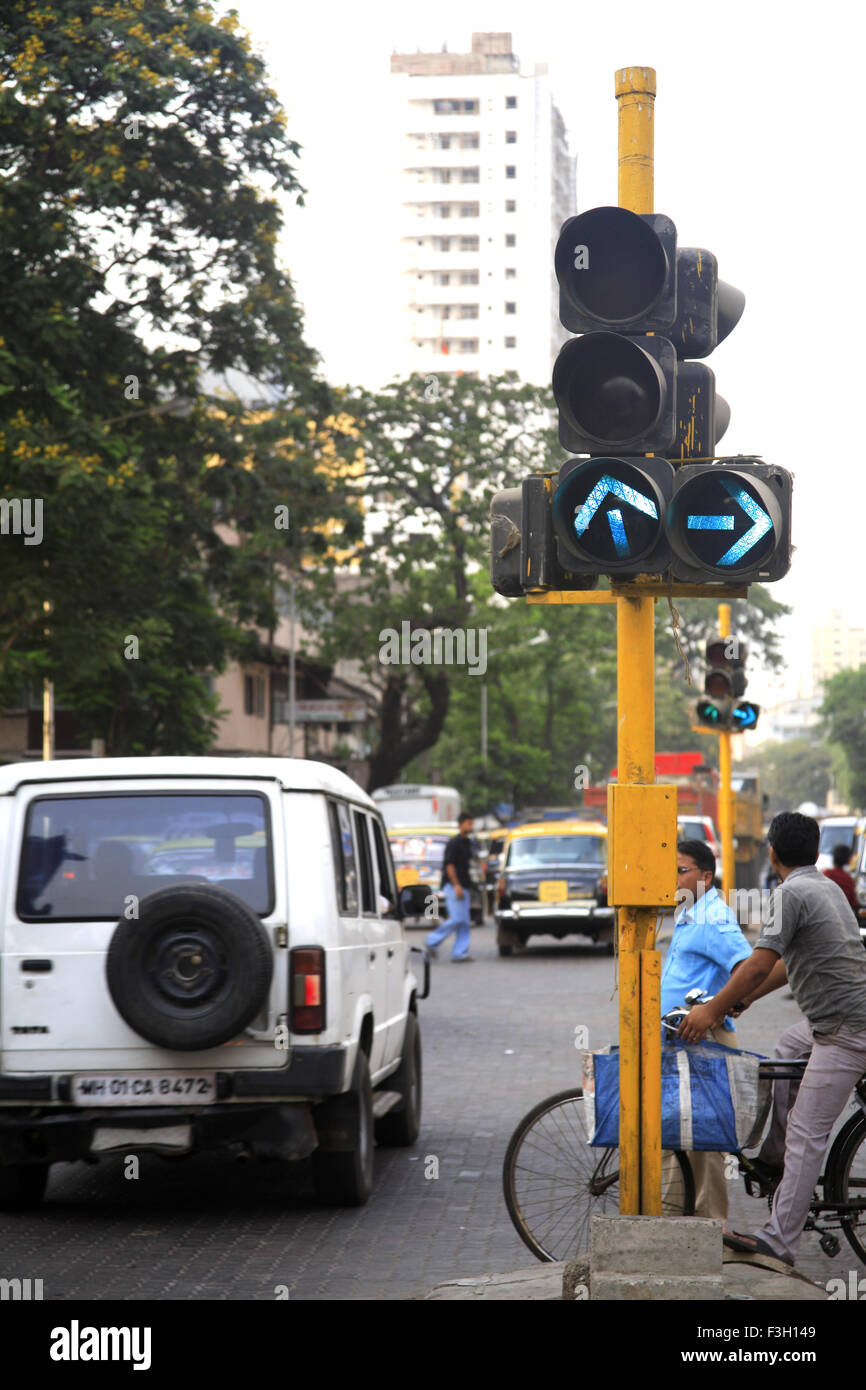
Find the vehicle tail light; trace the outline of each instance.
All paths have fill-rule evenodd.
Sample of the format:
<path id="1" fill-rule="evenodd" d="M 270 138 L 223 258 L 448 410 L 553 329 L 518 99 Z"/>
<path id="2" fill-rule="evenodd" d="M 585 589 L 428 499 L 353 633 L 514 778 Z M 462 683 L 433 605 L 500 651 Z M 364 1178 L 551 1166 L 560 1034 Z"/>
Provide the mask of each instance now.
<path id="1" fill-rule="evenodd" d="M 320 948 L 294 948 L 291 953 L 290 961 L 291 995 L 291 1031 L 295 1033 L 318 1033 L 324 1031 L 326 1018 L 325 995 L 324 950 Z"/>
<path id="2" fill-rule="evenodd" d="M 605 903 L 607 902 L 608 886 L 608 877 L 607 873 L 604 873 L 599 880 L 597 888 L 598 897 Z"/>

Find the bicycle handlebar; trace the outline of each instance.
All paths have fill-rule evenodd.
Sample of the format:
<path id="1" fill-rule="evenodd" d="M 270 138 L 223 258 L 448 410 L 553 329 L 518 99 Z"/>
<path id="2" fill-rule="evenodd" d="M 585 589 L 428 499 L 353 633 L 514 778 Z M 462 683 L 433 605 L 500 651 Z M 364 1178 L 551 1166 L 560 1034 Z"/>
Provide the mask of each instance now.
<path id="1" fill-rule="evenodd" d="M 668 1011 L 661 1019 L 662 1026 L 670 1032 L 676 1034 L 680 1023 L 689 1013 L 692 1007 L 699 1003 L 709 1003 L 714 996 L 708 996 L 705 991 L 695 987 L 685 995 L 685 1004 Z"/>

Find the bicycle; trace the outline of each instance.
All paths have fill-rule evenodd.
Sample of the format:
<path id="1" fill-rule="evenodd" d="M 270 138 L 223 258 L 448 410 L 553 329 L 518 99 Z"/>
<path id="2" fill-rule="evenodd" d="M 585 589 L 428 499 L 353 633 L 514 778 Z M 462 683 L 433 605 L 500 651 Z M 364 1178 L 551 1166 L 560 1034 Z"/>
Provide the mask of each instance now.
<path id="1" fill-rule="evenodd" d="M 564 1090 L 538 1103 L 521 1119 L 510 1139 L 503 1163 L 503 1183 L 506 1207 L 520 1239 L 540 1261 L 549 1262 L 573 1258 L 589 1249 L 590 1215 L 619 1212 L 618 1148 L 591 1148 L 585 1123 L 582 1088 Z M 866 1196 L 853 1194 L 866 1191 L 866 1072 L 853 1088 L 859 1108 L 836 1134 L 817 1184 L 824 1196 L 814 1195 L 804 1230 L 818 1232 L 822 1251 L 831 1257 L 838 1254 L 842 1246 L 835 1231 L 841 1231 L 859 1260 L 866 1265 Z M 691 1165 L 684 1152 L 671 1150 L 661 1214 L 689 1216 L 694 1214 L 695 1185 Z M 748 1196 L 767 1199 L 770 1206 L 779 1179 L 764 1180 L 741 1151 L 735 1152 Z M 809 1059 L 762 1060 L 758 1076 L 771 1082 L 801 1078 Z M 688 1007 L 666 1013 L 661 1023 L 673 1033 Z M 702 992 L 691 990 L 686 1003 L 696 1003 Z"/>

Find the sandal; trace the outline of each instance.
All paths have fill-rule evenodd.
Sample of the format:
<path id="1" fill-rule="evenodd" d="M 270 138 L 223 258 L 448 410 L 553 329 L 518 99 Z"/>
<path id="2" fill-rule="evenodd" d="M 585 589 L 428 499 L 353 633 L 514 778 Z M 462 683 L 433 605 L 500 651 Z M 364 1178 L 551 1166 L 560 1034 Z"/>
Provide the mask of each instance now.
<path id="1" fill-rule="evenodd" d="M 729 1248 L 741 1253 L 768 1256 L 793 1268 L 794 1260 L 791 1256 L 777 1254 L 767 1243 L 757 1236 L 739 1233 L 722 1229 L 723 1244 Z"/>

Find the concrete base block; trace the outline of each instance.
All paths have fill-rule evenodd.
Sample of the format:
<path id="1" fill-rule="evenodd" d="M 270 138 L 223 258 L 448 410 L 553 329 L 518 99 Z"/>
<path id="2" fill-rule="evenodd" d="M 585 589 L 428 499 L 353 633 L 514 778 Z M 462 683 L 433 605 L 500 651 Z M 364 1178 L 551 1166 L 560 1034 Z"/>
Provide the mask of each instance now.
<path id="1" fill-rule="evenodd" d="M 725 1291 L 721 1276 L 656 1275 L 598 1273 L 593 1271 L 591 1279 L 591 1299 L 603 1301 L 722 1301 L 725 1297 Z"/>
<path id="2" fill-rule="evenodd" d="M 616 1215 L 593 1215 L 591 1219 L 591 1275 L 595 1297 L 595 1279 L 606 1272 L 616 1276 L 668 1277 L 666 1271 L 689 1270 L 688 1279 L 720 1279 L 722 1267 L 722 1221 L 702 1218 Z"/>
<path id="3" fill-rule="evenodd" d="M 466 1278 L 459 1278 L 437 1285 L 433 1290 L 422 1296 L 424 1300 L 458 1300 L 553 1301 L 562 1299 L 563 1278 L 566 1262 L 556 1262 L 503 1274 L 491 1274 Z"/>
<path id="4" fill-rule="evenodd" d="M 562 1299 L 575 1301 L 586 1300 L 590 1297 L 590 1262 L 588 1256 L 582 1256 L 567 1263 L 563 1271 L 562 1288 Z"/>

